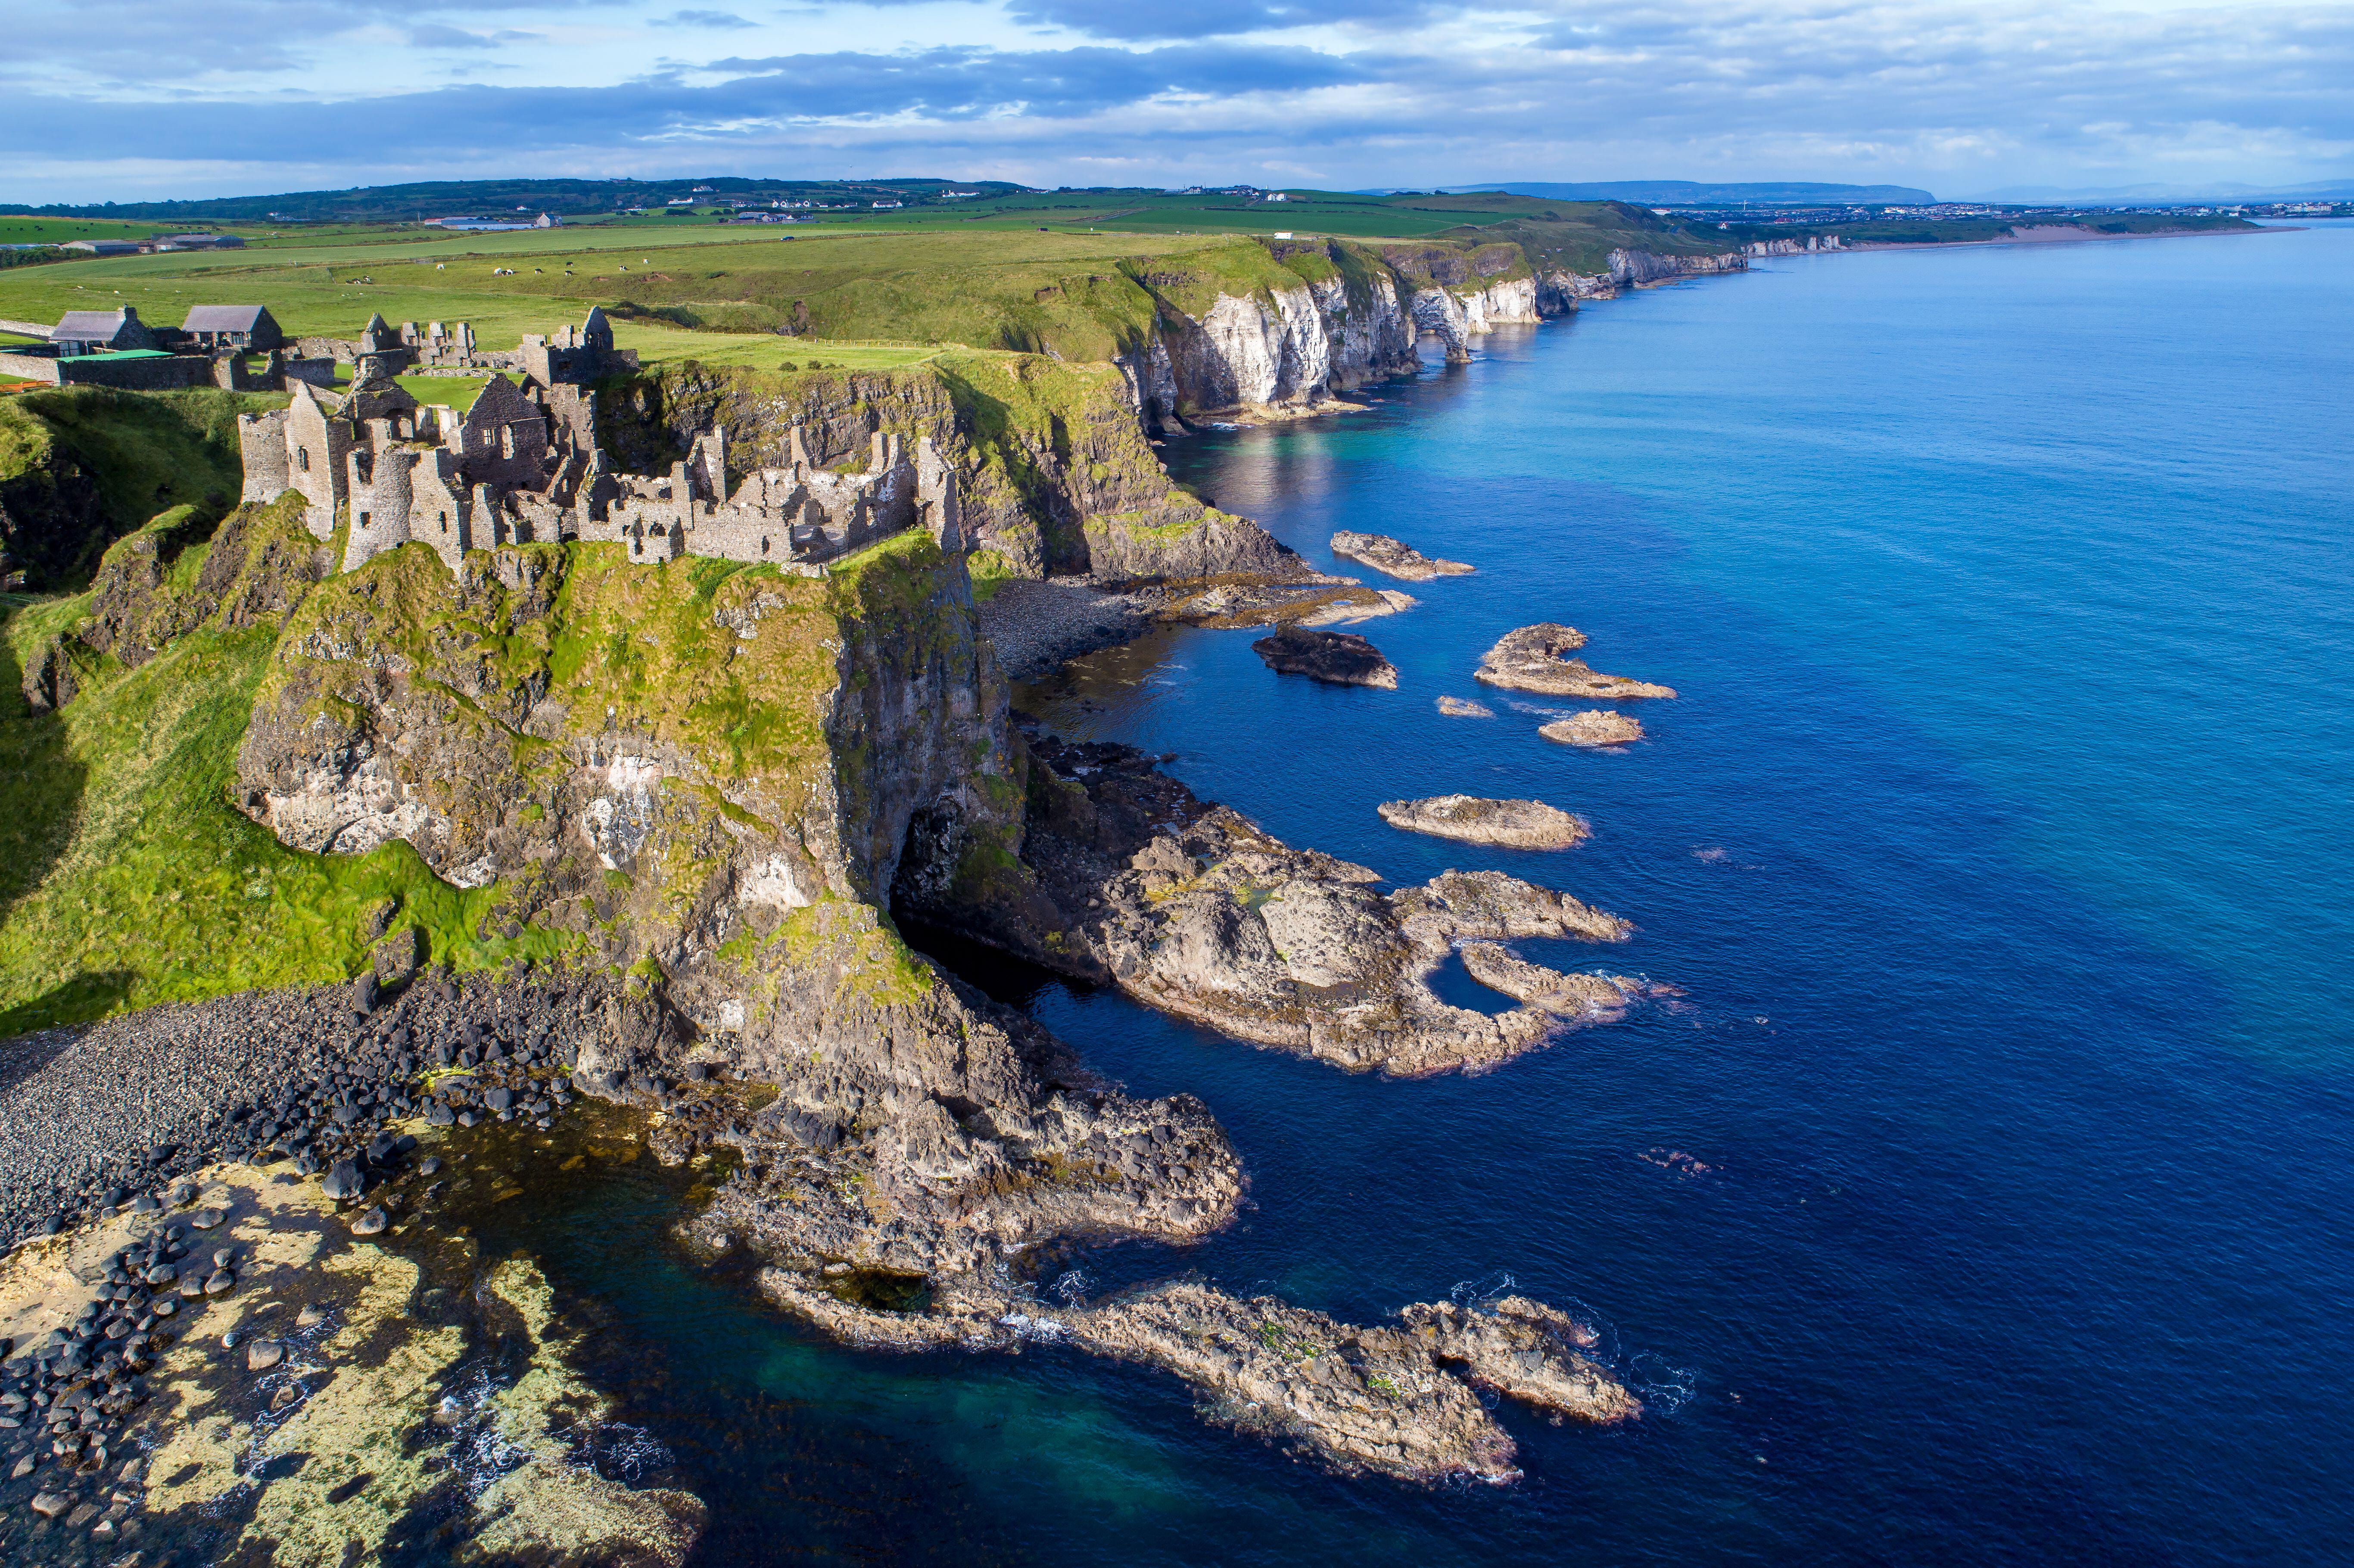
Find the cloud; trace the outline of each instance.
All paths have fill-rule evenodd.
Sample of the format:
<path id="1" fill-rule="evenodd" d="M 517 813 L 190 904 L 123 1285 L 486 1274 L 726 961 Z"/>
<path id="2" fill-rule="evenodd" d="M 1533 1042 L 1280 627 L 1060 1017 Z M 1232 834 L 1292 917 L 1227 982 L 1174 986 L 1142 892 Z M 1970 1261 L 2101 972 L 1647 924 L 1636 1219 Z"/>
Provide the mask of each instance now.
<path id="1" fill-rule="evenodd" d="M 1108 39 L 1145 41 L 1213 37 L 1346 24 L 1376 24 L 1391 27 L 1462 10 L 1462 5 L 1430 0 L 1341 0 L 1335 5 L 1309 4 L 1302 0 L 1204 0 L 1193 5 L 1172 5 L 1155 0 L 1012 0 L 1007 12 L 1018 20 Z"/>
<path id="2" fill-rule="evenodd" d="M 496 48 L 515 42 L 538 41 L 544 35 L 516 30 L 502 30 L 486 34 L 477 34 L 439 24 L 430 24 L 410 29 L 409 41 L 419 48 L 438 49 L 457 48 Z"/>
<path id="3" fill-rule="evenodd" d="M 653 19 L 654 25 L 720 29 L 749 28 L 758 25 L 744 17 L 728 12 L 690 9 L 677 11 L 667 16 Z"/>
<path id="4" fill-rule="evenodd" d="M 1336 185 L 1634 177 L 1872 179 L 1965 191 L 2008 184 L 2105 185 L 2223 178 L 2283 185 L 2354 173 L 2354 6 L 2339 5 L 2136 13 L 2067 3 L 1964 6 L 1948 0 L 1658 0 L 1644 9 L 1557 0 L 1501 15 L 1410 0 L 1333 0 L 1309 26 L 1244 44 L 1230 34 L 1288 27 L 1300 13 L 1283 0 L 1204 0 L 1205 8 L 1002 0 L 992 45 L 982 40 L 645 64 L 641 52 L 599 78 L 567 50 L 567 85 L 473 85 L 361 95 L 343 75 L 309 78 L 323 103 L 264 100 L 186 81 L 174 94 L 108 94 L 103 113 L 57 88 L 0 120 L 0 159 L 15 197 L 119 167 L 193 167 L 247 170 L 239 189 L 293 189 L 288 158 L 327 174 L 317 185 L 494 164 L 500 173 L 876 172 L 885 167 L 1051 184 L 1250 179 Z M 423 50 L 477 49 L 511 35 L 474 32 L 410 13 Z M 24 82 L 74 48 L 63 33 L 16 50 Z M 1007 21 L 1091 31 L 1096 42 L 1041 48 Z M 241 28 L 272 9 L 262 0 L 221 0 Z M 323 5 L 352 26 L 368 13 Z"/>

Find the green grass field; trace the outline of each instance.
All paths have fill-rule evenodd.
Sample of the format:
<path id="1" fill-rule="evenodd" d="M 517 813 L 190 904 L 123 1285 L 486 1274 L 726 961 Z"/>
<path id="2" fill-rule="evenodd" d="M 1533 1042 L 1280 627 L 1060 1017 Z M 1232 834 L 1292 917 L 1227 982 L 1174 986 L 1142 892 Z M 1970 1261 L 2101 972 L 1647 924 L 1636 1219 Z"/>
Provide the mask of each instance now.
<path id="1" fill-rule="evenodd" d="M 249 249 L 63 261 L 0 271 L 0 318 L 49 322 L 69 310 L 135 305 L 148 321 L 175 326 L 195 303 L 265 303 L 290 334 L 352 337 L 374 313 L 393 323 L 466 320 L 492 348 L 578 320 L 596 303 L 613 315 L 618 341 L 652 364 L 695 358 L 723 366 L 825 363 L 868 369 L 917 362 L 941 345 L 1047 351 L 1073 358 L 1106 359 L 1150 334 L 1159 298 L 1197 312 L 1221 292 L 1266 292 L 1331 266 L 1311 255 L 1277 260 L 1260 241 L 1286 229 L 1308 243 L 1331 237 L 1393 258 L 1418 276 L 1430 251 L 1506 240 L 1548 266 L 1598 270 L 1617 245 L 1688 252 L 1725 247 L 1726 238 L 1617 204 L 1566 203 L 1495 194 L 1380 197 L 1301 191 L 1279 204 L 1227 196 L 1103 191 L 1010 193 L 880 213 L 827 214 L 790 228 L 653 217 L 496 233 L 448 233 L 411 223 L 246 229 Z M 46 228 L 79 220 L 15 218 L 4 221 Z"/>

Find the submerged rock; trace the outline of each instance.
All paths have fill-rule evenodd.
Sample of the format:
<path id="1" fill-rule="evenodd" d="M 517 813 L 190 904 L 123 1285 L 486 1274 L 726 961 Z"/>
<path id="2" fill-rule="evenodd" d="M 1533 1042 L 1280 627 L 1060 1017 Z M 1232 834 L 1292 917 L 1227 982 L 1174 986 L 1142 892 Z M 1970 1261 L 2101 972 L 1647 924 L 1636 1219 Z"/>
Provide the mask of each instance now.
<path id="1" fill-rule="evenodd" d="M 1351 633 L 1312 630 L 1288 624 L 1251 645 L 1269 668 L 1279 673 L 1301 674 L 1328 683 L 1396 689 L 1398 673 L 1366 638 Z"/>
<path id="2" fill-rule="evenodd" d="M 1539 623 L 1509 633 L 1484 654 L 1474 678 L 1489 685 L 1544 694 L 1616 700 L 1637 698 L 1673 698 L 1677 694 L 1672 688 L 1596 672 L 1581 660 L 1564 656 L 1585 646 L 1585 636 L 1573 628 L 1556 623 Z"/>
<path id="3" fill-rule="evenodd" d="M 1330 546 L 1335 555 L 1356 560 L 1400 579 L 1421 581 L 1442 576 L 1467 575 L 1476 569 L 1466 563 L 1428 557 L 1394 538 L 1385 535 L 1342 531 L 1332 535 Z"/>
<path id="4" fill-rule="evenodd" d="M 1623 746 L 1645 738 L 1641 724 L 1633 716 L 1608 710 L 1590 710 L 1542 726 L 1538 733 L 1544 738 L 1564 744 L 1592 748 Z"/>
<path id="5" fill-rule="evenodd" d="M 1516 848 L 1545 850 L 1571 848 L 1591 834 L 1585 820 L 1537 800 L 1489 799 L 1457 794 L 1416 800 L 1391 800 L 1376 807 L 1379 815 L 1393 827 L 1469 842 Z"/>
<path id="6" fill-rule="evenodd" d="M 1493 710 L 1476 701 L 1447 695 L 1441 695 L 1435 700 L 1439 714 L 1448 716 L 1494 717 Z"/>

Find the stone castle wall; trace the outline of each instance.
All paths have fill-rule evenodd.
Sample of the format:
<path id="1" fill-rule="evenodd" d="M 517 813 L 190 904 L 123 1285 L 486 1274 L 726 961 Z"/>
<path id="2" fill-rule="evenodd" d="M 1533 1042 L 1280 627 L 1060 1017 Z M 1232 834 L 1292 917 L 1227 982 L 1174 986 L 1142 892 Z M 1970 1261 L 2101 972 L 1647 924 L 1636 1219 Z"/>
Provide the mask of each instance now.
<path id="1" fill-rule="evenodd" d="M 620 543 L 637 561 L 695 555 L 809 568 L 911 526 L 924 525 L 951 547 L 962 547 L 955 472 L 928 438 L 910 454 L 896 435 L 875 434 L 864 471 L 837 472 L 813 463 L 798 428 L 790 435 L 787 464 L 744 473 L 730 490 L 725 429 L 705 430 L 668 474 L 614 473 L 596 440 L 596 393 L 582 383 L 635 365 L 635 355 L 617 352 L 599 312 L 549 339 L 526 338 L 516 355 L 527 367 L 525 386 L 494 376 L 465 411 L 420 403 L 391 378 L 418 354 L 476 355 L 470 329 L 393 332 L 377 317 L 346 350 L 355 372 L 352 392 L 340 397 L 299 380 L 287 410 L 239 417 L 247 501 L 270 501 L 292 489 L 304 496 L 306 526 L 322 540 L 347 522 L 344 570 L 408 543 L 424 543 L 455 570 L 469 549 L 570 539 Z"/>

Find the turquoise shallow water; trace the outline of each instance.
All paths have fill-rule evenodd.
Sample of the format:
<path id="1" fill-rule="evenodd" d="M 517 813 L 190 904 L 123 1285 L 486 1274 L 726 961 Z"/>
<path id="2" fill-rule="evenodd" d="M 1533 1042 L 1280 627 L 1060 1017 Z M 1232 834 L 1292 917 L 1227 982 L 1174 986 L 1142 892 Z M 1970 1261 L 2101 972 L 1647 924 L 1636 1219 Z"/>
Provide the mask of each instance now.
<path id="1" fill-rule="evenodd" d="M 1512 1489 L 1430 1492 L 1331 1478 L 1197 1421 L 1174 1384 L 1069 1357 L 875 1359 L 815 1345 L 647 1246 L 668 1199 L 618 1177 L 514 1225 L 566 1281 L 602 1297 L 615 1376 L 719 1517 L 703 1558 L 1300 1563 L 2339 1563 L 2354 1520 L 2345 1343 L 2353 1326 L 2354 833 L 2354 228 L 2249 237 L 1801 259 L 1591 309 L 1574 322 L 1487 340 L 1479 360 L 1391 388 L 1363 415 L 1175 443 L 1172 468 L 1320 562 L 1335 527 L 1384 531 L 1482 567 L 1365 630 L 1402 670 L 1395 694 L 1275 678 L 1236 633 L 1176 632 L 1097 659 L 1023 699 L 1066 732 L 1177 752 L 1174 772 L 1285 836 L 1409 878 L 1483 863 L 1564 887 L 1639 923 L 1628 948 L 1537 955 L 1672 980 L 1687 997 L 1478 1078 L 1380 1084 L 1237 1044 L 1003 964 L 948 954 L 1143 1093 L 1197 1092 L 1234 1133 L 1255 1184 L 1244 1224 L 1184 1257 L 1119 1251 L 1088 1262 L 1093 1289 L 1182 1266 L 1352 1316 L 1500 1281 L 1593 1311 L 1651 1413 L 1622 1431 L 1552 1428 L 1506 1407 L 1528 1474 Z M 1479 692 L 1469 672 L 1502 630 L 1548 618 L 1581 627 L 1595 667 L 1672 683 L 1683 696 L 1638 708 L 1652 738 L 1621 754 L 1583 754 L 1537 738 L 1543 706 Z M 1452 790 L 1540 797 L 1592 817 L 1596 839 L 1565 855 L 1477 851 L 1387 830 L 1377 801 Z M 1489 696 L 1494 720 L 1442 718 L 1439 694 Z M 1698 1177 L 1643 1157 L 1683 1150 L 1712 1168 Z"/>

